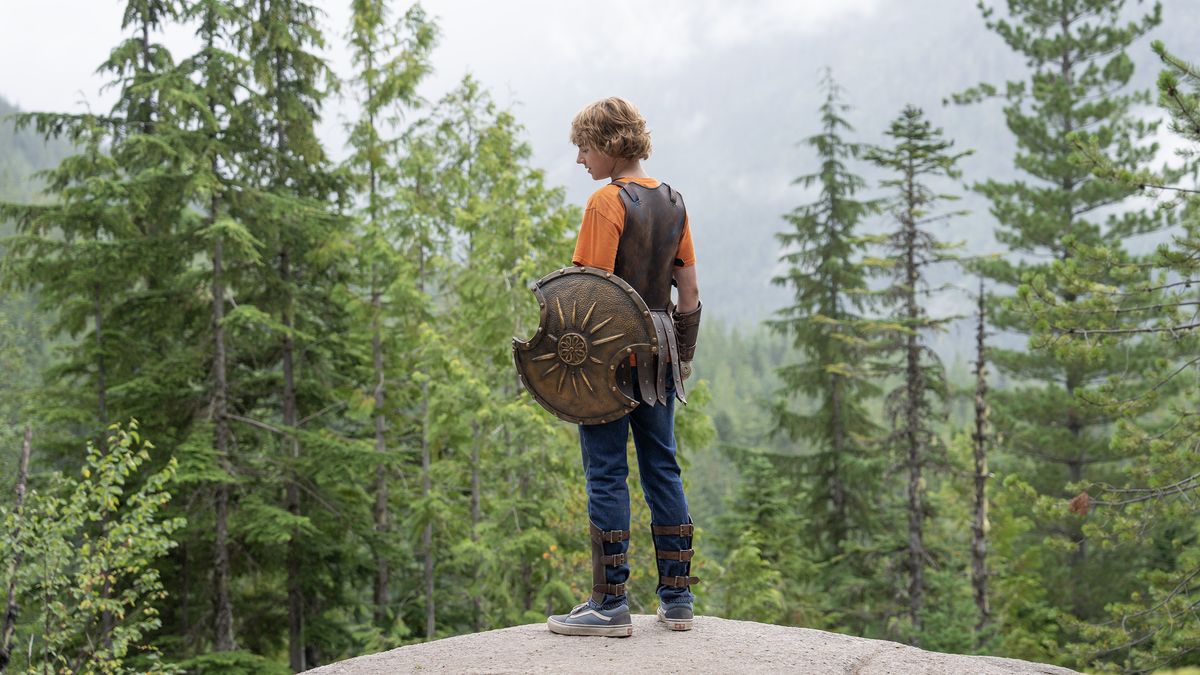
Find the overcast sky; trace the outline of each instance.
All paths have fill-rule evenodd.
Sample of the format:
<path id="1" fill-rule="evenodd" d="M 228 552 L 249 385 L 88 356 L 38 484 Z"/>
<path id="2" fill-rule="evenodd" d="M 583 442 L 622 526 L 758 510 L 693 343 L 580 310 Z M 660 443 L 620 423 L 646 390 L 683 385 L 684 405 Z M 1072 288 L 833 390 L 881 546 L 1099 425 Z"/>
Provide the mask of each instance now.
<path id="1" fill-rule="evenodd" d="M 1023 63 L 984 27 L 973 0 L 785 0 L 731 3 L 712 0 L 664 0 L 640 3 L 509 0 L 430 0 L 423 5 L 438 21 L 442 37 L 433 58 L 436 71 L 423 88 L 424 97 L 434 101 L 470 72 L 504 105 L 512 105 L 534 149 L 534 163 L 545 170 L 550 184 L 566 186 L 570 200 L 581 205 L 596 185 L 578 165 L 566 137 L 571 116 L 584 104 L 610 94 L 624 95 L 640 106 L 652 129 L 655 153 L 645 168 L 684 193 L 695 230 L 703 295 L 712 314 L 735 320 L 760 318 L 787 300 L 784 292 L 769 285 L 779 251 L 771 234 L 784 226 L 780 216 L 807 199 L 791 179 L 814 168 L 811 151 L 795 142 L 816 132 L 820 70 L 830 66 L 856 109 L 849 116 L 865 140 L 875 140 L 906 103 L 918 104 L 963 147 L 978 150 L 964 165 L 969 182 L 1010 168 L 1012 143 L 997 106 L 943 107 L 944 96 L 980 82 L 1023 77 Z M 114 0 L 0 0 L 0 94 L 26 110 L 80 111 L 85 103 L 102 110 L 113 100 L 93 71 L 120 39 L 121 2 Z M 1187 57 L 1198 18 L 1194 0 L 1166 0 L 1167 25 L 1157 33 Z M 331 63 L 340 74 L 351 70 L 343 36 L 348 23 L 349 1 L 322 2 Z M 973 217 L 947 226 L 946 235 L 981 251 L 993 246 L 985 208 Z M 355 114 L 351 103 L 342 100 L 328 107 L 321 132 L 334 156 L 344 153 L 343 123 Z M 1157 70 L 1146 39 L 1134 51 L 1140 85 L 1148 87 Z M 188 28 L 174 27 L 160 38 L 178 57 L 195 47 Z"/>

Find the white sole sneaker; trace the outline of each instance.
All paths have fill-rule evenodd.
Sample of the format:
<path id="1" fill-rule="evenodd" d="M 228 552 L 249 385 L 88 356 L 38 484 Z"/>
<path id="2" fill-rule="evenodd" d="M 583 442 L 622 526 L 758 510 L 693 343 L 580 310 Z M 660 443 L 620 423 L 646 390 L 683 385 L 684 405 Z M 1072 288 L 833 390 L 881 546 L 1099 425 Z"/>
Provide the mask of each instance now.
<path id="1" fill-rule="evenodd" d="M 688 631 L 693 629 L 693 619 L 668 619 L 665 614 L 660 604 L 657 610 L 657 615 L 658 621 L 665 623 L 668 629 L 675 631 Z"/>
<path id="2" fill-rule="evenodd" d="M 632 624 L 628 624 L 612 626 L 596 625 L 583 625 L 563 622 L 551 617 L 547 621 L 548 628 L 551 632 L 562 635 L 585 636 L 624 637 L 632 636 L 633 628 Z"/>

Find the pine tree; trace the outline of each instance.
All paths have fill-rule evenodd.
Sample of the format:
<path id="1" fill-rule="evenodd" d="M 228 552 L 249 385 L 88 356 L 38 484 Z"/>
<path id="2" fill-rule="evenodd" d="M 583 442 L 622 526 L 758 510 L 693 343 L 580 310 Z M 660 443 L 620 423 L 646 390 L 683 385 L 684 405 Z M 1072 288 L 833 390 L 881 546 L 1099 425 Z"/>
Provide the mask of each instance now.
<path id="1" fill-rule="evenodd" d="M 396 235 L 404 226 L 396 221 L 397 210 L 388 206 L 401 178 L 396 170 L 399 145 L 393 130 L 405 111 L 418 105 L 416 86 L 430 69 L 428 58 L 436 36 L 435 26 L 425 16 L 419 5 L 413 5 L 393 27 L 385 0 L 356 0 L 353 4 L 350 42 L 358 72 L 353 82 L 359 92 L 364 113 L 351 130 L 350 141 L 353 151 L 346 165 L 357 181 L 356 190 L 365 197 L 357 267 L 367 274 L 361 283 L 367 296 L 363 313 L 370 327 L 374 445 L 381 458 L 375 469 L 375 501 L 373 516 L 377 538 L 375 542 L 374 623 L 383 629 L 392 618 L 391 603 L 392 527 L 390 499 L 390 476 L 393 468 L 387 430 L 387 373 L 403 375 L 397 355 L 404 347 L 397 338 L 406 334 L 401 331 L 385 330 L 385 326 L 398 327 L 396 314 L 406 309 L 398 306 L 394 290 L 400 274 L 410 272 L 396 243 Z"/>
<path id="2" fill-rule="evenodd" d="M 775 235 L 787 251 L 779 258 L 789 269 L 772 282 L 794 290 L 794 303 L 778 311 L 768 325 L 791 338 L 805 360 L 776 370 L 783 384 L 773 408 L 775 428 L 793 442 L 804 442 L 805 470 L 803 489 L 811 519 L 809 533 L 826 556 L 844 552 L 847 540 L 857 540 L 870 531 L 873 506 L 870 500 L 879 475 L 867 441 L 877 431 L 864 402 L 878 391 L 861 365 L 864 341 L 862 313 L 868 297 L 867 272 L 860 260 L 868 243 L 857 231 L 864 218 L 878 211 L 880 202 L 855 198 L 866 185 L 846 164 L 862 155 L 865 146 L 844 140 L 842 133 L 853 130 L 843 116 L 849 108 L 841 100 L 841 90 L 828 73 L 823 82 L 827 97 L 821 108 L 822 131 L 804 142 L 815 149 L 820 165 L 817 171 L 794 180 L 803 187 L 819 186 L 818 200 L 784 216 L 792 229 Z M 796 412 L 792 403 L 797 399 L 815 402 L 813 413 Z"/>
<path id="3" fill-rule="evenodd" d="M 1197 392 L 1193 378 L 1183 376 L 1193 370 L 1200 341 L 1195 320 L 1197 256 L 1200 246 L 1200 212 L 1194 188 L 1178 186 L 1179 170 L 1130 170 L 1093 138 L 1080 135 L 1074 138 L 1097 176 L 1114 190 L 1168 190 L 1176 198 L 1165 206 L 1179 211 L 1182 230 L 1145 260 L 1131 258 L 1109 242 L 1073 244 L 1071 265 L 1059 264 L 1020 289 L 1039 319 L 1040 338 L 1062 358 L 1100 358 L 1116 349 L 1150 350 L 1157 355 L 1153 369 L 1141 379 L 1114 375 L 1088 402 L 1115 420 L 1112 449 L 1128 458 L 1123 476 L 1113 481 L 1091 481 L 1070 501 L 1070 511 L 1090 518 L 1088 534 L 1106 548 L 1136 547 L 1146 552 L 1129 593 L 1106 607 L 1107 620 L 1075 625 L 1085 638 L 1071 650 L 1080 661 L 1092 668 L 1120 668 L 1127 673 L 1200 664 L 1195 655 L 1200 636 L 1193 617 L 1198 600 L 1194 580 L 1200 573 L 1200 533 L 1195 502 L 1200 473 L 1195 451 Z M 1200 145 L 1200 69 L 1176 57 L 1157 42 L 1152 46 L 1167 66 L 1158 79 L 1159 103 L 1172 117 L 1171 130 L 1187 143 L 1180 155 L 1193 162 Z M 1087 300 L 1067 304 L 1046 291 L 1051 283 L 1076 292 Z"/>
<path id="4" fill-rule="evenodd" d="M 211 591 L 213 650 L 219 654 L 236 649 L 230 532 L 231 504 L 236 488 L 230 373 L 238 359 L 226 327 L 227 306 L 234 298 L 235 281 L 258 266 L 261 244 L 237 218 L 237 194 L 247 191 L 240 164 L 240 148 L 252 135 L 238 91 L 248 88 L 252 77 L 235 44 L 236 37 L 248 27 L 248 16 L 242 7 L 223 0 L 202 0 L 189 6 L 186 18 L 197 22 L 200 50 L 179 65 L 195 84 L 189 118 L 179 132 L 187 133 L 194 148 L 191 169 L 197 203 L 203 208 L 200 240 L 207 245 L 211 267 L 206 277 L 212 300 L 206 312 L 208 321 L 197 321 L 193 342 L 210 346 L 201 358 L 209 364 L 207 382 L 200 411 L 181 447 L 185 449 L 181 479 L 198 486 L 212 509 L 204 508 L 188 515 L 195 524 L 180 548 L 178 578 L 183 598 L 179 611 L 179 630 L 188 634 L 191 623 L 191 549 L 204 550 L 211 531 L 212 571 Z"/>
<path id="5" fill-rule="evenodd" d="M 976 102 L 989 97 L 1003 97 L 1005 117 L 1019 147 L 1013 161 L 1023 176 L 1011 181 L 985 180 L 974 187 L 988 199 L 999 226 L 995 236 L 1011 255 L 978 263 L 977 270 L 1000 286 L 1014 286 L 1049 270 L 1052 261 L 1072 264 L 1072 242 L 1120 249 L 1124 239 L 1162 227 L 1162 215 L 1135 209 L 1113 214 L 1106 209 L 1131 194 L 1131 188 L 1089 179 L 1087 167 L 1073 161 L 1072 134 L 1086 131 L 1121 168 L 1136 169 L 1151 160 L 1158 148 L 1148 141 L 1158 125 L 1135 116 L 1133 106 L 1149 101 L 1146 93 L 1123 93 L 1134 69 L 1126 49 L 1162 19 L 1159 3 L 1131 22 L 1123 15 L 1124 0 L 1011 0 L 1006 19 L 980 3 L 985 21 L 1030 66 L 1029 81 L 1011 81 L 1002 89 L 985 84 L 954 97 L 960 103 Z M 1121 455 L 1111 450 L 1106 430 L 1112 419 L 1085 411 L 1081 399 L 1089 396 L 1090 385 L 1115 373 L 1140 370 L 1147 364 L 1145 353 L 1106 352 L 1086 359 L 1066 358 L 1046 350 L 1024 351 L 994 348 L 989 352 L 998 370 L 1020 384 L 993 393 L 996 431 L 1016 456 L 1002 468 L 1021 472 L 1041 495 L 1068 496 L 1070 484 L 1110 477 Z M 1081 617 L 1095 617 L 1123 584 L 1104 583 L 1098 593 L 1095 578 L 1116 579 L 1123 563 L 1108 552 L 1091 553 L 1079 519 L 1045 512 L 1038 515 L 1040 537 L 1027 540 L 1033 546 L 1042 536 L 1070 543 L 1068 554 L 1043 557 L 1044 567 L 1037 571 L 1053 605 Z M 1028 335 L 1033 333 L 1036 319 L 1020 299 L 994 305 L 989 319 L 997 329 Z M 1044 291 L 1066 304 L 1082 301 L 1087 293 L 1050 281 Z M 1011 607 L 1014 619 L 1023 610 Z"/>
<path id="6" fill-rule="evenodd" d="M 326 608 L 325 598 L 347 592 L 344 579 L 328 578 L 320 568 L 353 553 L 357 549 L 344 541 L 354 530 L 337 524 L 337 517 L 313 519 L 312 511 L 346 514 L 359 507 L 362 493 L 339 494 L 340 486 L 359 479 L 354 441 L 300 428 L 341 406 L 332 395 L 347 385 L 346 374 L 356 372 L 357 355 L 342 344 L 347 336 L 345 307 L 339 300 L 344 289 L 350 222 L 343 209 L 346 186 L 334 170 L 315 131 L 321 108 L 336 80 L 319 51 L 324 44 L 319 11 L 309 3 L 289 0 L 260 0 L 255 3 L 243 48 L 258 86 L 250 101 L 259 133 L 257 154 L 251 151 L 250 176 L 257 193 L 245 216 L 252 233 L 264 243 L 268 264 L 254 292 L 265 315 L 242 317 L 268 329 L 273 337 L 267 357 L 278 363 L 279 377 L 258 402 L 271 417 L 278 411 L 278 424 L 259 425 L 270 430 L 275 459 L 271 472 L 283 483 L 282 513 L 264 502 L 262 506 L 276 527 L 287 522 L 281 537 L 288 623 L 289 667 L 298 672 L 320 660 L 318 641 L 335 637 L 305 630 L 310 618 L 317 621 Z M 338 507 L 339 499 L 349 499 L 345 513 Z M 302 492 L 313 497 L 306 505 Z M 262 423 L 261 414 L 249 417 Z"/>
<path id="7" fill-rule="evenodd" d="M 935 129 L 919 108 L 909 105 L 885 132 L 894 145 L 872 149 L 867 158 L 890 173 L 881 186 L 894 192 L 889 209 L 897 228 L 880 239 L 886 267 L 892 268 L 892 284 L 880 294 L 890 310 L 884 317 L 894 324 L 893 335 L 884 339 L 880 353 L 883 357 L 882 372 L 902 378 L 899 386 L 886 396 L 885 407 L 891 421 L 891 432 L 886 441 L 906 469 L 907 550 L 906 555 L 908 617 L 913 643 L 920 639 L 925 592 L 925 569 L 934 556 L 925 544 L 925 521 L 929 517 L 924 472 L 944 462 L 945 450 L 934 426 L 945 419 L 946 384 L 943 363 L 927 342 L 930 333 L 940 330 L 955 317 L 931 317 L 921 304 L 921 299 L 944 289 L 929 288 L 928 267 L 953 259 L 949 246 L 939 241 L 929 225 L 962 216 L 964 212 L 938 212 L 942 202 L 958 200 L 958 196 L 936 192 L 930 183 L 937 179 L 958 179 L 957 162 L 970 152 L 952 153 L 953 141 L 945 140 L 940 129 Z"/>
<path id="8" fill-rule="evenodd" d="M 121 28 L 131 34 L 115 47 L 99 70 L 110 75 L 119 96 L 110 111 L 104 115 L 30 114 L 19 119 L 45 135 L 71 138 L 82 150 L 47 173 L 48 190 L 56 200 L 46 205 L 8 205 L 4 210 L 18 219 L 18 237 L 13 240 L 9 282 L 28 289 L 37 288 L 45 298 L 59 300 L 57 329 L 75 336 L 91 325 L 87 339 L 72 346 L 69 358 L 47 374 L 62 385 L 50 390 L 40 414 L 47 418 L 73 419 L 75 423 L 48 425 L 60 433 L 47 444 L 63 453 L 89 435 L 103 453 L 110 418 L 132 416 L 148 419 L 149 433 L 169 443 L 187 420 L 185 386 L 190 373 L 183 355 L 189 352 L 175 343 L 176 330 L 189 320 L 190 288 L 179 283 L 190 257 L 184 242 L 193 223 L 183 215 L 187 208 L 183 151 L 176 136 L 159 132 L 160 125 L 171 126 L 184 88 L 169 52 L 151 38 L 180 11 L 177 1 L 132 0 L 126 4 Z M 107 645 L 116 626 L 112 612 L 103 612 L 98 639 Z M 94 403 L 79 408 L 79 388 L 94 391 Z M 100 593 L 106 599 L 121 591 L 105 581 Z M 78 416 L 82 408 L 96 411 L 90 423 Z"/>
<path id="9" fill-rule="evenodd" d="M 887 326 L 867 315 L 875 302 L 867 281 L 873 271 L 866 256 L 871 239 L 860 232 L 865 218 L 881 211 L 883 200 L 858 198 L 866 183 L 847 164 L 863 157 L 868 147 L 844 140 L 843 133 L 853 130 L 843 116 L 849 107 L 841 101 L 841 90 L 828 74 L 824 82 L 827 97 L 821 108 L 822 131 L 804 141 L 815 149 L 819 163 L 818 171 L 795 179 L 798 184 L 820 188 L 816 200 L 785 216 L 793 229 L 776 235 L 786 250 L 780 259 L 788 269 L 773 282 L 793 289 L 794 303 L 777 312 L 769 327 L 791 338 L 802 361 L 775 370 L 782 384 L 772 405 L 774 430 L 795 445 L 793 465 L 800 467 L 796 482 L 808 525 L 806 533 L 816 549 L 816 561 L 830 565 L 822 624 L 858 634 L 887 635 L 894 622 L 894 552 L 904 545 L 894 539 L 896 531 L 885 526 L 891 506 L 885 495 L 887 458 L 871 406 L 879 392 L 868 356 Z"/>
<path id="10" fill-rule="evenodd" d="M 578 470 L 566 428 L 525 399 L 512 369 L 508 338 L 528 333 L 536 321 L 536 307 L 526 286 L 569 259 L 568 229 L 578 220 L 578 211 L 564 206 L 562 190 L 545 187 L 542 173 L 529 167 L 531 151 L 511 113 L 499 109 L 479 83 L 468 77 L 409 131 L 403 155 L 404 205 L 412 229 L 408 241 L 420 269 L 421 316 L 417 334 L 421 388 L 416 397 L 423 481 L 412 514 L 421 527 L 427 636 L 456 625 L 474 629 L 525 622 L 559 599 L 549 566 L 534 561 L 559 559 L 560 515 L 545 512 L 546 502 L 565 502 Z M 470 523 L 467 534 L 453 523 Z"/>

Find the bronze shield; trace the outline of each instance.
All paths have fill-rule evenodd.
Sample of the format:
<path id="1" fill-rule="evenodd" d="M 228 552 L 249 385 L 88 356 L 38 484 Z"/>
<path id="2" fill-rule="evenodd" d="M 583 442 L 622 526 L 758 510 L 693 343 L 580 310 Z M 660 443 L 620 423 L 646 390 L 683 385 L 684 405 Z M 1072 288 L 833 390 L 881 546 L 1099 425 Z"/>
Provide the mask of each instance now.
<path id="1" fill-rule="evenodd" d="M 617 386 L 616 372 L 620 362 L 634 353 L 657 354 L 658 339 L 647 305 L 632 287 L 614 274 L 590 267 L 570 267 L 558 270 L 540 279 L 532 288 L 540 306 L 540 325 L 528 342 L 513 337 L 513 358 L 520 380 L 539 404 L 563 420 L 580 424 L 597 424 L 617 419 L 637 406 L 638 402 L 623 393 Z"/>

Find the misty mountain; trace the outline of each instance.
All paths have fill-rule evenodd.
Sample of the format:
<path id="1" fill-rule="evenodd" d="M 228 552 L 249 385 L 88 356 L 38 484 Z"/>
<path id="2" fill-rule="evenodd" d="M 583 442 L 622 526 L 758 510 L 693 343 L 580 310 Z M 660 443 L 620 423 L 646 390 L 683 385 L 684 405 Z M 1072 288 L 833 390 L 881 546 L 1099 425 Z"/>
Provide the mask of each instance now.
<path id="1" fill-rule="evenodd" d="M 830 67 L 853 109 L 848 115 L 860 142 L 881 142 L 886 127 L 908 102 L 920 106 L 959 148 L 976 152 L 962 162 L 964 183 L 1013 176 L 1014 141 L 1005 124 L 999 100 L 971 106 L 942 105 L 947 96 L 979 83 L 1028 79 L 1025 65 L 994 33 L 988 31 L 974 2 L 962 0 L 881 3 L 869 17 L 846 15 L 821 34 L 802 41 L 775 36 L 740 48 L 734 59 L 728 51 L 713 50 L 667 73 L 641 68 L 625 69 L 622 93 L 647 112 L 655 141 L 655 152 L 646 169 L 679 189 L 687 199 L 697 242 L 702 289 L 707 312 L 736 323 L 761 320 L 790 299 L 787 291 L 770 285 L 780 251 L 773 235 L 784 226 L 781 215 L 812 198 L 791 180 L 816 168 L 814 152 L 797 142 L 818 131 L 817 110 L 823 96 L 817 85 L 823 68 Z M 1151 89 L 1160 67 L 1149 46 L 1155 38 L 1188 57 L 1190 28 L 1200 24 L 1200 3 L 1166 2 L 1163 25 L 1136 44 L 1131 56 L 1137 65 L 1133 87 Z M 960 186 L 944 186 L 960 193 L 972 215 L 947 224 L 941 232 L 947 241 L 964 241 L 968 253 L 1000 252 L 992 236 L 993 223 L 985 202 Z M 526 121 L 539 157 L 562 161 L 566 121 L 536 116 Z M 966 296 L 944 298 L 930 307 L 932 312 L 971 312 Z M 592 186 L 572 181 L 569 196 L 582 204 Z M 864 164 L 861 173 L 875 185 L 879 175 Z M 520 99 L 552 94 L 518 89 Z M 939 281 L 957 280 L 961 275 L 947 268 Z M 1129 15 L 1145 10 L 1145 4 L 1130 3 Z M 532 105 L 518 107 L 518 114 L 541 111 Z M 558 177 L 562 167 L 548 166 L 552 178 Z M 889 224 L 878 218 L 872 227 L 880 230 Z M 1160 117 L 1156 109 L 1147 109 L 1147 116 Z"/>

